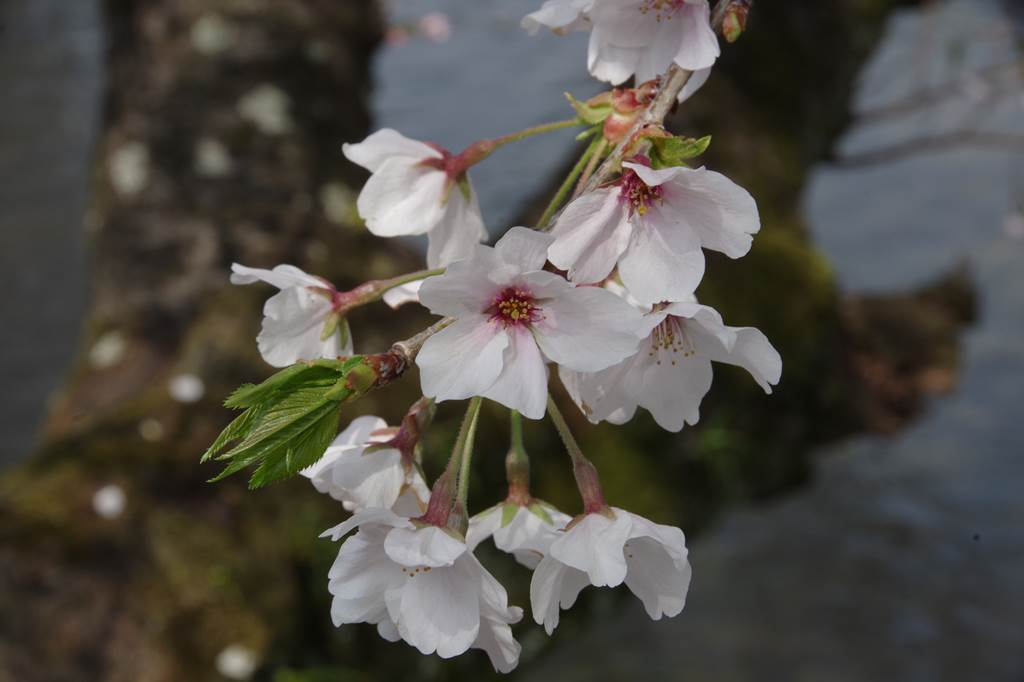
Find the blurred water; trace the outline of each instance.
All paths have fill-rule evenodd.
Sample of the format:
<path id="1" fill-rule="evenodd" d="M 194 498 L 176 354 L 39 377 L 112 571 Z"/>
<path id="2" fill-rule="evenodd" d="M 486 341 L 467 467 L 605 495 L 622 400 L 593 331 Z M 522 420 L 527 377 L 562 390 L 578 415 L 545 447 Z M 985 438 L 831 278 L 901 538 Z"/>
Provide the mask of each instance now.
<path id="1" fill-rule="evenodd" d="M 928 153 L 908 153 L 881 163 L 865 164 L 863 154 L 947 131 L 985 130 L 1024 135 L 1024 82 L 1019 75 L 964 90 L 970 74 L 1020 58 L 1016 33 L 996 2 L 961 0 L 895 14 L 876 56 L 864 70 L 856 105 L 862 117 L 840 144 L 840 156 L 856 166 L 818 168 L 806 192 L 805 209 L 815 238 L 831 259 L 843 287 L 852 291 L 899 291 L 924 283 L 964 259 L 970 267 L 981 303 L 980 322 L 964 336 L 960 382 L 952 395 L 935 401 L 922 419 L 895 437 L 859 437 L 823 453 L 813 487 L 787 500 L 732 514 L 693 546 L 694 581 L 686 611 L 672 622 L 650 623 L 637 602 L 618 622 L 602 624 L 537 670 L 535 679 L 659 679 L 862 682 L 866 680 L 1020 682 L 1024 676 L 1024 434 L 1021 401 L 1024 378 L 1024 229 L 1013 215 L 1024 207 L 1024 144 L 1003 149 L 967 144 L 968 135 Z M 934 106 L 893 117 L 869 113 L 905 100 L 926 101 L 919 89 L 952 82 Z M 599 662 L 590 665 L 580 651 L 605 651 Z"/>
<path id="2" fill-rule="evenodd" d="M 0 108 L 0 274 L 5 294 L 0 300 L 0 370 L 4 397 L 0 406 L 0 465 L 13 461 L 31 449 L 48 394 L 57 386 L 67 370 L 79 338 L 87 287 L 82 223 L 88 183 L 88 162 L 100 92 L 101 37 L 96 3 L 91 0 L 8 0 L 0 4 L 0 86 L 5 104 Z"/>

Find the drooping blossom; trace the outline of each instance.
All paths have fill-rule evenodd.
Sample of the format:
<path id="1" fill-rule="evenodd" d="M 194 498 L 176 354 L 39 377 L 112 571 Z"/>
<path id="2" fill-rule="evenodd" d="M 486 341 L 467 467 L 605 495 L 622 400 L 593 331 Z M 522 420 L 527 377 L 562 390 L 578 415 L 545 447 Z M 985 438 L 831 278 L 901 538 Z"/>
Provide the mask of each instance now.
<path id="1" fill-rule="evenodd" d="M 435 314 L 456 317 L 454 322 L 428 339 L 417 356 L 423 394 L 441 401 L 481 396 L 494 400 L 537 420 L 545 414 L 549 360 L 579 371 L 599 371 L 633 354 L 639 343 L 640 314 L 612 293 L 594 287 L 577 288 L 558 275 L 542 270 L 551 237 L 520 226 L 509 231 L 493 248 L 478 245 L 472 257 L 449 266 L 445 274 L 425 280 L 420 291 L 421 302 Z"/>
<path id="2" fill-rule="evenodd" d="M 559 217 L 552 231 L 556 239 L 547 254 L 553 264 L 567 271 L 570 280 L 579 284 L 597 283 L 606 279 L 617 265 L 622 282 L 631 295 L 643 304 L 652 305 L 659 302 L 685 300 L 696 288 L 703 276 L 705 263 L 701 247 L 737 258 L 749 252 L 753 236 L 761 227 L 756 203 L 749 193 L 721 174 L 701 168 L 673 167 L 656 170 L 642 163 L 625 162 L 621 178 L 612 184 L 581 196 L 569 204 Z"/>
<path id="3" fill-rule="evenodd" d="M 634 76 L 637 83 L 650 80 L 664 73 L 673 63 L 684 69 L 696 72 L 688 89 L 682 93 L 680 99 L 685 99 L 707 79 L 707 73 L 720 54 L 718 40 L 710 24 L 710 10 L 707 0 L 549 0 L 538 10 L 524 18 L 522 24 L 532 35 L 543 26 L 557 32 L 591 29 L 588 51 L 588 68 L 593 76 L 616 86 Z"/>
<path id="4" fill-rule="evenodd" d="M 699 419 L 699 405 L 712 384 L 712 360 L 745 368 L 768 394 L 781 378 L 782 358 L 762 332 L 755 328 L 725 326 L 717 310 L 694 301 L 660 305 L 646 315 L 644 325 L 651 332 L 636 355 L 611 368 L 591 374 L 560 370 L 560 378 L 575 402 L 592 422 L 607 421 L 620 425 L 632 419 L 638 406 L 649 410 L 658 424 L 666 430 L 677 432 L 686 424 L 695 425 Z"/>
<path id="5" fill-rule="evenodd" d="M 316 489 L 343 503 L 346 510 L 353 511 L 374 508 L 390 509 L 403 516 L 414 517 L 425 513 L 429 491 L 420 471 L 414 462 L 397 448 L 389 445 L 395 435 L 395 429 L 389 429 L 385 420 L 372 416 L 357 417 L 335 438 L 321 459 L 300 473 L 311 480 Z"/>
<path id="6" fill-rule="evenodd" d="M 472 550 L 489 537 L 493 537 L 494 543 L 500 550 L 513 555 L 519 563 L 531 569 L 535 568 L 546 553 L 552 542 L 559 537 L 559 531 L 571 521 L 570 517 L 549 504 L 532 498 L 525 504 L 512 501 L 506 501 L 471 517 L 466 539 L 469 546 Z"/>
<path id="7" fill-rule="evenodd" d="M 285 367 L 300 361 L 351 355 L 353 348 L 348 322 L 339 313 L 336 304 L 337 290 L 329 281 L 308 274 L 291 265 L 279 265 L 270 270 L 252 268 L 232 263 L 231 283 L 244 286 L 261 280 L 281 290 L 266 301 L 263 311 L 264 316 L 257 342 L 260 353 L 267 363 L 276 367 Z"/>
<path id="8" fill-rule="evenodd" d="M 383 129 L 372 134 L 361 143 L 343 145 L 343 151 L 347 158 L 369 170 L 372 174 L 357 198 L 357 209 L 372 234 L 383 237 L 428 234 L 427 262 L 430 268 L 442 267 L 470 254 L 474 245 L 487 237 L 476 193 L 466 173 L 456 168 L 451 153 L 436 146 L 406 138 L 392 129 Z"/>
<path id="9" fill-rule="evenodd" d="M 678 528 L 657 524 L 635 514 L 613 507 L 606 507 L 604 512 L 591 512 L 575 520 L 565 532 L 551 544 L 548 552 L 534 571 L 530 589 L 533 617 L 550 635 L 559 623 L 559 609 L 569 609 L 574 603 L 585 586 L 615 587 L 623 583 L 641 600 L 649 616 L 656 621 L 663 616 L 674 617 L 683 610 L 691 577 L 691 571 L 683 532 Z"/>
<path id="10" fill-rule="evenodd" d="M 364 622 L 377 625 L 380 635 L 390 641 L 404 640 L 424 654 L 449 658 L 462 654 L 471 647 L 485 650 L 496 670 L 509 673 L 518 663 L 520 645 L 514 640 L 510 625 L 521 620 L 522 610 L 509 604 L 506 591 L 478 561 L 462 539 L 451 532 L 433 525 L 420 525 L 384 509 L 367 509 L 321 535 L 336 541 L 358 527 L 358 532 L 344 542 L 330 571 L 328 588 L 333 597 L 331 615 L 335 625 Z"/>

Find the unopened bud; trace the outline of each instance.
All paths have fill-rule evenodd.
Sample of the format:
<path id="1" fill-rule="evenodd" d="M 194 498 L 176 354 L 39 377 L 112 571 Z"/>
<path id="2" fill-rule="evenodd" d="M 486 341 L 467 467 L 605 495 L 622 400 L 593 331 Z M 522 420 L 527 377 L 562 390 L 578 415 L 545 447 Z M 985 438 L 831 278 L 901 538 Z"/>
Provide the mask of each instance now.
<path id="1" fill-rule="evenodd" d="M 741 35 L 745 29 L 748 15 L 751 4 L 750 0 L 734 0 L 727 9 L 723 20 L 722 29 L 723 35 L 727 42 L 734 43 Z"/>

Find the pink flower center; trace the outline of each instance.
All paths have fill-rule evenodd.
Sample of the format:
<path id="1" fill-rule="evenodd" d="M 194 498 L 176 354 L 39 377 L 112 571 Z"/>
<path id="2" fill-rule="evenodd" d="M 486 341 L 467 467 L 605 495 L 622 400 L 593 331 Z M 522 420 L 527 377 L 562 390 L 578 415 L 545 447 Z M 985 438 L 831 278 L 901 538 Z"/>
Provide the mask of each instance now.
<path id="1" fill-rule="evenodd" d="M 676 12 L 685 4 L 685 0 L 643 0 L 639 6 L 639 12 L 643 15 L 654 14 L 656 21 L 668 20 L 672 19 Z"/>
<path id="2" fill-rule="evenodd" d="M 620 190 L 620 199 L 627 204 L 630 218 L 636 214 L 644 216 L 652 205 L 659 203 L 663 200 L 663 191 L 661 186 L 647 186 L 633 169 L 626 169 L 622 176 Z"/>
<path id="3" fill-rule="evenodd" d="M 491 319 L 502 323 L 505 327 L 516 326 L 526 326 L 538 320 L 541 314 L 541 310 L 536 304 L 535 299 L 531 292 L 519 287 L 508 287 L 499 293 L 495 298 L 489 310 L 491 314 Z"/>
<path id="4" fill-rule="evenodd" d="M 672 366 L 676 365 L 675 354 L 681 354 L 683 358 L 692 357 L 695 353 L 695 347 L 687 332 L 682 318 L 670 315 L 654 329 L 650 337 L 651 345 L 649 357 L 656 358 L 656 364 L 662 364 L 662 352 L 670 353 L 669 359 Z"/>

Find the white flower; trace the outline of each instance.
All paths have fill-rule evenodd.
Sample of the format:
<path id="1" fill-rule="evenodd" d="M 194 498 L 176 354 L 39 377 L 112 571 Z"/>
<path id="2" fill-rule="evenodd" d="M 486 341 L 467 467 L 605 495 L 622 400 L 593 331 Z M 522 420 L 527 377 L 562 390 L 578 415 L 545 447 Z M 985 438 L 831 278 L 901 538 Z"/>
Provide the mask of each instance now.
<path id="1" fill-rule="evenodd" d="M 425 513 L 429 492 L 422 475 L 413 462 L 404 462 L 402 454 L 397 448 L 380 446 L 395 435 L 384 420 L 374 416 L 363 416 L 357 418 L 335 438 L 321 459 L 300 473 L 311 480 L 316 490 L 342 502 L 347 510 L 352 511 L 373 508 L 390 509 L 401 516 L 415 517 Z"/>
<path id="2" fill-rule="evenodd" d="M 622 282 L 633 297 L 648 306 L 663 301 L 684 300 L 691 295 L 703 276 L 705 262 L 701 247 L 722 252 L 735 259 L 749 252 L 753 234 L 760 230 L 760 221 L 755 201 L 750 194 L 723 175 L 700 168 L 674 167 L 657 170 L 638 163 L 625 162 L 622 177 L 615 184 L 581 196 L 566 207 L 551 232 L 556 238 L 547 254 L 553 264 L 567 271 L 571 281 L 581 284 L 603 282 L 617 265 Z"/>
<path id="3" fill-rule="evenodd" d="M 534 35 L 544 26 L 557 33 L 561 33 L 573 30 L 585 30 L 590 28 L 589 13 L 594 4 L 594 0 L 547 0 L 539 9 L 523 18 L 521 25 L 530 35 Z"/>
<path id="4" fill-rule="evenodd" d="M 487 237 L 476 194 L 468 178 L 450 177 L 445 164 L 452 158 L 450 153 L 425 143 L 409 139 L 390 129 L 383 129 L 372 134 L 361 143 L 343 145 L 343 151 L 348 159 L 368 169 L 372 174 L 357 198 L 357 209 L 372 234 L 383 237 L 429 234 L 427 262 L 430 268 L 442 267 L 471 253 L 473 246 Z"/>
<path id="5" fill-rule="evenodd" d="M 617 508 L 609 508 L 609 515 L 591 513 L 580 518 L 555 541 L 534 572 L 531 584 L 531 606 L 535 622 L 544 625 L 549 636 L 559 622 L 559 608 L 567 609 L 572 606 L 581 590 L 589 584 L 599 587 L 615 587 L 623 583 L 642 601 L 649 616 L 656 621 L 663 616 L 673 617 L 683 610 L 691 576 L 684 534 L 680 529 L 654 523 L 644 518 Z"/>
<path id="6" fill-rule="evenodd" d="M 541 8 L 523 19 L 522 26 L 534 35 L 543 25 L 557 33 L 592 28 L 588 51 L 588 67 L 592 76 L 619 86 L 633 76 L 638 84 L 653 79 L 663 73 L 674 63 L 684 69 L 697 72 L 680 98 L 685 99 L 707 79 L 707 72 L 721 54 L 717 38 L 710 25 L 710 10 L 707 0 L 548 0 Z"/>
<path id="7" fill-rule="evenodd" d="M 436 314 L 452 316 L 458 320 L 428 339 L 416 358 L 424 395 L 439 401 L 483 396 L 515 409 L 528 418 L 539 419 L 545 414 L 549 360 L 579 371 L 599 371 L 633 354 L 639 343 L 640 313 L 614 295 L 599 288 L 576 288 L 557 274 L 541 270 L 552 237 L 519 226 L 509 231 L 493 248 L 478 246 L 472 257 L 449 266 L 445 274 L 427 279 L 419 292 L 422 303 Z"/>
<path id="8" fill-rule="evenodd" d="M 588 52 L 588 69 L 596 78 L 618 85 L 634 76 L 638 84 L 653 79 L 664 72 L 674 63 L 685 70 L 696 71 L 712 67 L 720 53 L 717 38 L 710 25 L 710 10 L 707 0 L 596 0 L 589 14 L 593 25 Z"/>
<path id="9" fill-rule="evenodd" d="M 483 649 L 498 672 L 509 672 L 517 665 L 520 649 L 508 626 L 521 620 L 522 609 L 508 606 L 507 592 L 478 561 L 461 538 L 435 526 L 419 526 L 385 509 L 367 509 L 322 534 L 336 541 L 358 526 L 359 532 L 344 542 L 330 571 L 328 588 L 333 597 L 331 612 L 334 625 L 362 622 L 377 624 L 379 634 L 391 641 L 404 640 L 424 654 L 436 653 L 443 658 L 457 656 L 472 647 Z"/>
<path id="10" fill-rule="evenodd" d="M 347 321 L 337 315 L 333 305 L 335 287 L 325 280 L 308 274 L 291 265 L 279 265 L 270 270 L 251 268 L 236 264 L 232 264 L 231 283 L 241 285 L 262 281 L 282 290 L 266 301 L 263 311 L 264 317 L 257 341 L 261 355 L 268 364 L 277 367 L 285 367 L 300 361 L 351 355 L 354 351 Z"/>
<path id="11" fill-rule="evenodd" d="M 508 501 L 493 507 L 473 517 L 470 521 L 466 541 L 472 551 L 486 539 L 493 536 L 495 545 L 502 551 L 513 554 L 518 562 L 530 569 L 534 569 L 546 553 L 551 543 L 559 536 L 558 532 L 570 522 L 572 518 L 547 503 L 532 499 L 530 504 L 523 505 Z"/>
<path id="12" fill-rule="evenodd" d="M 606 420 L 618 425 L 630 421 L 638 406 L 648 409 L 661 427 L 673 432 L 681 430 L 685 423 L 693 425 L 699 420 L 699 407 L 712 382 L 712 360 L 745 368 L 768 394 L 781 377 L 782 358 L 761 331 L 754 328 L 725 326 L 718 312 L 712 308 L 692 302 L 660 306 L 645 316 L 645 325 L 651 332 L 647 343 L 641 345 L 640 352 L 616 366 L 597 373 L 585 374 L 561 370 L 560 376 L 569 393 L 592 422 Z"/>

